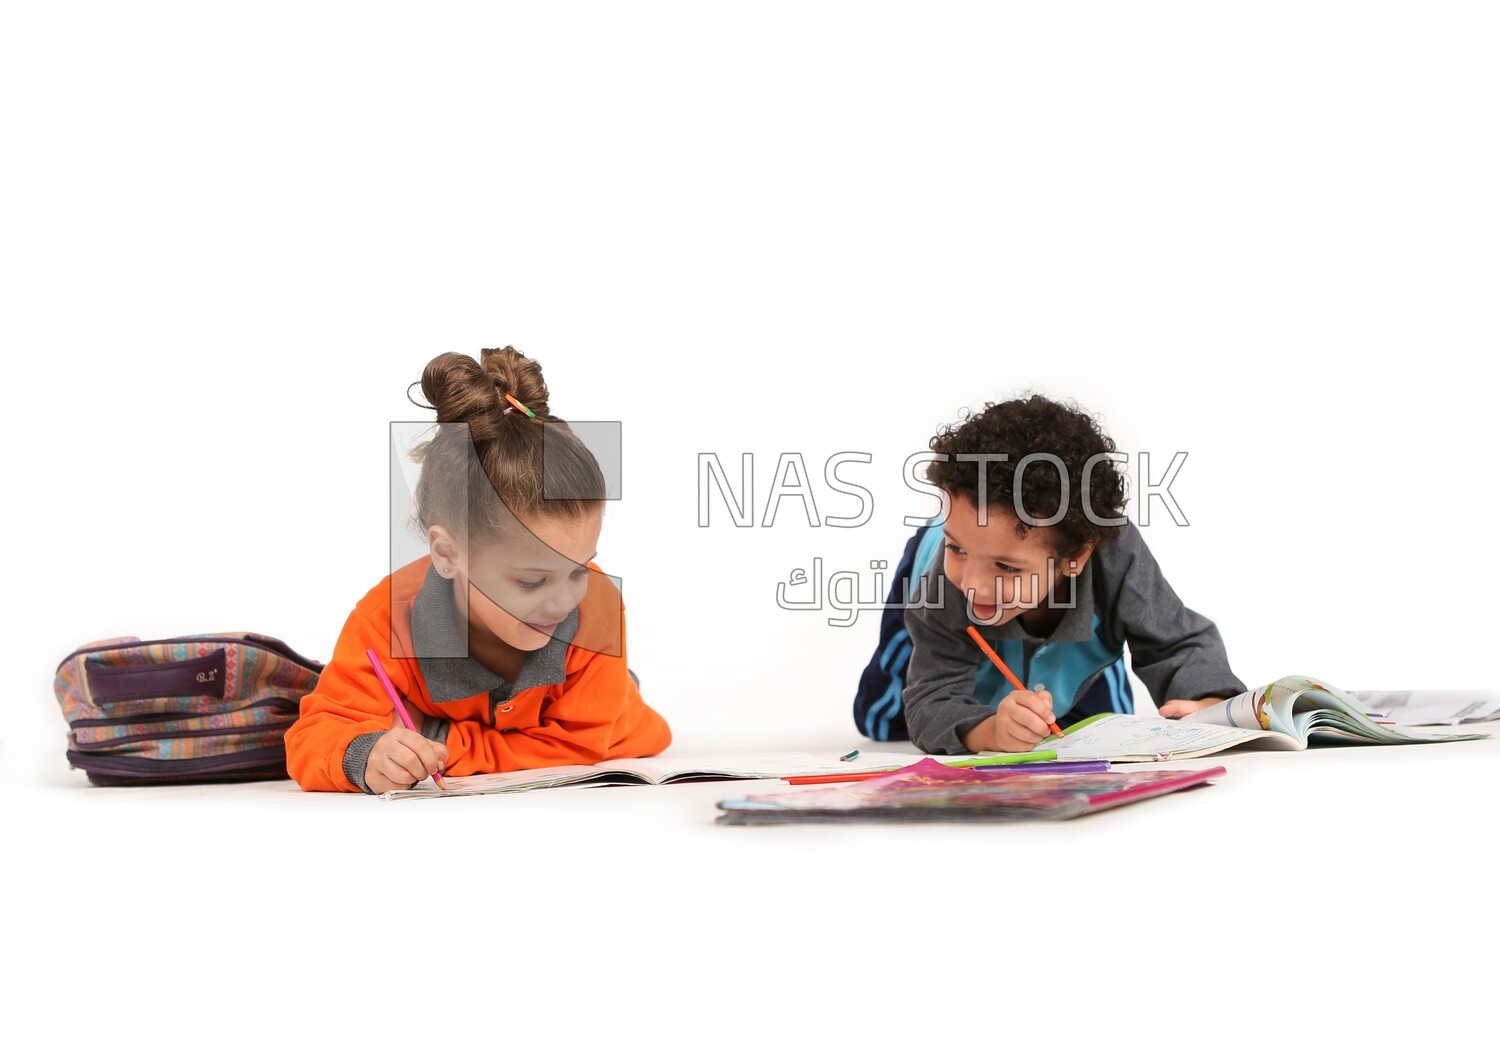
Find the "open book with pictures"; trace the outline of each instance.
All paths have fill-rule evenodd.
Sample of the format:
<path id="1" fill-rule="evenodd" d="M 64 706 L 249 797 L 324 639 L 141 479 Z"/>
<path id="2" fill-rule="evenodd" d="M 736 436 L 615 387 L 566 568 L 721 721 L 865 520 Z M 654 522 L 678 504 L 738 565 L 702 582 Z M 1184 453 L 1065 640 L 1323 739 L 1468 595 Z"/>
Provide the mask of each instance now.
<path id="1" fill-rule="evenodd" d="M 911 764 L 922 757 L 908 754 L 860 752 L 851 760 L 800 753 L 662 756 L 605 761 L 595 765 L 572 765 L 487 774 L 444 777 L 444 790 L 428 780 L 409 788 L 382 792 L 382 798 L 422 798 L 517 792 L 543 788 L 615 785 L 657 785 L 697 781 L 757 779 L 888 770 Z"/>
<path id="2" fill-rule="evenodd" d="M 1086 719 L 1067 729 L 1062 738 L 1048 737 L 1036 747 L 1056 750 L 1059 759 L 1106 759 L 1120 761 L 1143 761 L 1194 758 L 1241 746 L 1283 750 L 1302 750 L 1314 743 L 1399 744 L 1470 740 L 1490 736 L 1484 733 L 1444 733 L 1417 729 L 1368 714 L 1365 703 L 1343 690 L 1308 676 L 1290 676 L 1200 710 L 1177 721 L 1154 715 L 1126 715 L 1107 713 Z"/>

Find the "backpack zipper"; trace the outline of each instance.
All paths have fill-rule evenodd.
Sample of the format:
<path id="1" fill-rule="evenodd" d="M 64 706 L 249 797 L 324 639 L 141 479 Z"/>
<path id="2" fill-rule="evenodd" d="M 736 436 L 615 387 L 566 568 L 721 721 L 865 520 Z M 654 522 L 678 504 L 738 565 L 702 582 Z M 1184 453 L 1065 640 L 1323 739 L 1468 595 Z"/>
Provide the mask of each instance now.
<path id="1" fill-rule="evenodd" d="M 264 636 L 253 635 L 239 636 L 209 635 L 190 635 L 160 639 L 130 642 L 116 641 L 77 649 L 57 665 L 58 671 L 78 656 L 110 650 L 132 649 L 165 644 L 190 642 L 219 643 L 247 645 L 275 653 L 311 671 L 321 672 L 325 666 L 320 662 L 304 657 L 279 640 Z"/>

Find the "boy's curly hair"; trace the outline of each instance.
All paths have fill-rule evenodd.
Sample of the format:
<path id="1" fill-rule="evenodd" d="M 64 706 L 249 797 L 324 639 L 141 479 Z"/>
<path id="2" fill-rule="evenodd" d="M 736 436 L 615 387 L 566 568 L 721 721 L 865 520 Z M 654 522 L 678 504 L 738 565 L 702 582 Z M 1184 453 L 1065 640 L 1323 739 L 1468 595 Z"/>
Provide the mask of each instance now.
<path id="1" fill-rule="evenodd" d="M 1028 454 L 1051 454 L 1067 466 L 1068 504 L 1061 520 L 1049 528 L 1052 549 L 1061 558 L 1075 557 L 1090 545 L 1110 540 L 1115 528 L 1089 519 L 1121 519 L 1126 498 L 1124 477 L 1115 461 L 1100 457 L 1091 468 L 1085 500 L 1083 473 L 1091 458 L 1118 451 L 1112 439 L 1104 433 L 1093 416 L 1082 411 L 1075 403 L 1058 403 L 1036 393 L 1000 403 L 987 403 L 981 413 L 964 415 L 956 424 L 943 424 L 928 444 L 931 450 L 947 457 L 929 462 L 925 477 L 952 497 L 964 496 L 979 506 L 979 462 L 956 460 L 957 453 L 1007 455 L 1007 461 L 986 463 L 986 497 L 988 509 L 1015 516 L 1017 504 L 1033 519 L 1048 520 L 1058 513 L 1062 500 L 1062 484 L 1057 464 L 1033 460 L 1021 475 L 1019 501 L 1016 494 L 1017 466 Z M 1018 519 L 1017 536 L 1024 537 L 1032 527 Z"/>

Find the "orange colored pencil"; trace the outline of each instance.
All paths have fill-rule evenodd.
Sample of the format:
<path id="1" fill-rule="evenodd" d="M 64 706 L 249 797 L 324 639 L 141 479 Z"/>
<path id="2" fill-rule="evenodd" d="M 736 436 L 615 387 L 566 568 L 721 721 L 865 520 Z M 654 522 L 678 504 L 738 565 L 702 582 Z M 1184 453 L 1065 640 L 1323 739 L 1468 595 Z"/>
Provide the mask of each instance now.
<path id="1" fill-rule="evenodd" d="M 1023 691 L 1027 689 L 1019 679 L 994 650 L 983 638 L 975 626 L 971 625 L 967 629 L 968 633 L 985 654 L 1003 674 L 1015 690 Z M 1049 729 L 1059 737 L 1063 737 L 1063 731 L 1054 720 L 1049 722 Z"/>

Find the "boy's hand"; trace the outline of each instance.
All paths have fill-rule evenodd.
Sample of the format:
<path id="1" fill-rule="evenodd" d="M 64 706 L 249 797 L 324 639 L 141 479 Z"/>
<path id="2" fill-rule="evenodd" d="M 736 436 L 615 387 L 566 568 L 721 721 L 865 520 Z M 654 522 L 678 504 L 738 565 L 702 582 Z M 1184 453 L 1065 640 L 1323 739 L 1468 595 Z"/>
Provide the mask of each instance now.
<path id="1" fill-rule="evenodd" d="M 375 793 L 407 788 L 429 777 L 440 769 L 448 757 L 446 746 L 403 727 L 395 727 L 382 735 L 376 742 L 368 758 L 365 773 L 366 785 Z"/>
<path id="2" fill-rule="evenodd" d="M 1226 698 L 1220 697 L 1209 697 L 1196 700 L 1188 700 L 1176 699 L 1167 701 L 1158 711 L 1161 716 L 1174 719 L 1189 715 L 1197 711 L 1221 702 Z"/>
<path id="3" fill-rule="evenodd" d="M 1053 721 L 1052 696 L 1048 690 L 1037 691 L 1013 691 L 1002 700 L 997 708 L 995 731 L 996 750 L 1004 752 L 1023 752 L 1032 750 L 1045 737 L 1052 733 L 1049 724 Z"/>
<path id="4" fill-rule="evenodd" d="M 972 751 L 1024 752 L 1033 750 L 1037 743 L 1051 732 L 1048 724 L 1052 719 L 1052 694 L 1044 689 L 1039 691 L 1012 691 L 1000 702 L 995 715 L 977 725 L 964 736 L 965 747 Z"/>

